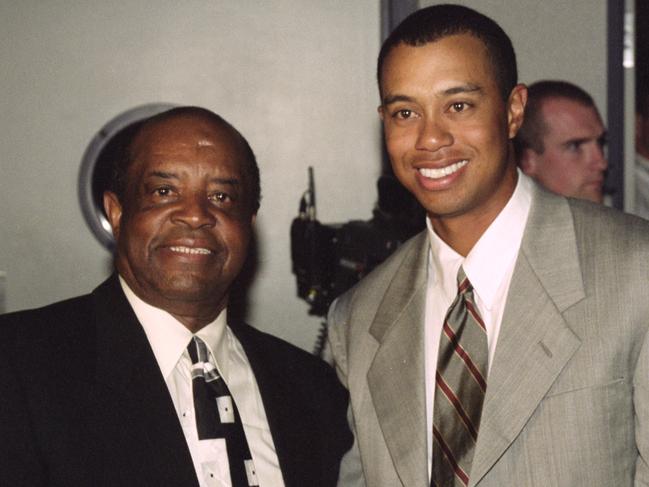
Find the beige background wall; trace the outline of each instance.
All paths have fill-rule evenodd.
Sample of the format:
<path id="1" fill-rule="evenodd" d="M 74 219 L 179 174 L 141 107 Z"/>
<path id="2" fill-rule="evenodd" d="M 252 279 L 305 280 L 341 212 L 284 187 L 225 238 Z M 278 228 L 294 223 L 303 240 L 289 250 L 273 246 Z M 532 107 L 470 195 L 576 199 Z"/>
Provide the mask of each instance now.
<path id="1" fill-rule="evenodd" d="M 295 279 L 291 273 L 289 227 L 307 183 L 307 165 L 315 166 L 320 220 L 327 222 L 369 218 L 376 196 L 375 183 L 380 170 L 380 135 L 376 112 L 377 98 L 373 67 L 379 46 L 379 3 L 374 0 L 242 0 L 141 0 L 125 2 L 113 0 L 0 0 L 0 87 L 0 271 L 6 271 L 7 311 L 37 306 L 92 290 L 109 272 L 110 257 L 89 232 L 80 211 L 76 187 L 80 161 L 87 144 L 101 126 L 122 111 L 143 103 L 162 102 L 203 105 L 221 114 L 247 137 L 258 157 L 262 176 L 263 201 L 257 227 L 260 250 L 259 274 L 251 291 L 249 322 L 310 350 L 320 321 L 307 315 L 307 304 L 295 297 Z"/>

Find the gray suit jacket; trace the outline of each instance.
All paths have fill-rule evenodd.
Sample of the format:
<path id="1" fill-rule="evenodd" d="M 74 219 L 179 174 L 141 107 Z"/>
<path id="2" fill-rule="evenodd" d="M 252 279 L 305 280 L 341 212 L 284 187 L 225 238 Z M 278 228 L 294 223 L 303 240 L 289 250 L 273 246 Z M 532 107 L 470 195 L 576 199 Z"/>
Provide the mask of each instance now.
<path id="1" fill-rule="evenodd" d="M 649 346 L 646 334 L 649 327 L 649 223 L 613 210 L 552 195 L 536 188 L 520 252 L 516 263 L 489 378 L 481 423 L 469 485 L 484 487 L 522 486 L 613 487 L 649 484 Z M 339 485 L 427 487 L 426 419 L 424 365 L 424 314 L 429 242 L 425 231 L 404 244 L 392 257 L 333 305 L 330 314 L 330 341 L 339 376 L 351 393 L 349 416 L 356 438 L 354 448 L 344 457 Z"/>

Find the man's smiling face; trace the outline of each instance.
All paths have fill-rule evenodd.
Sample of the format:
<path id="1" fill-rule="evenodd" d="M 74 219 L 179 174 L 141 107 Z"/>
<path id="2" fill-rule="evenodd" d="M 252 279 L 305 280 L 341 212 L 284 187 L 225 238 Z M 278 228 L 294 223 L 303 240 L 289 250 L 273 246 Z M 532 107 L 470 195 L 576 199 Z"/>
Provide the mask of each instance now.
<path id="1" fill-rule="evenodd" d="M 386 144 L 395 175 L 426 209 L 434 227 L 453 223 L 472 224 L 477 220 L 488 225 L 506 204 L 516 185 L 516 166 L 509 156 L 509 141 L 520 127 L 525 100 L 525 88 L 519 85 L 513 89 L 507 101 L 503 99 L 483 42 L 469 33 L 448 36 L 422 46 L 398 45 L 388 54 L 381 73 L 382 103 L 379 109 L 383 121 Z"/>
<path id="2" fill-rule="evenodd" d="M 206 118 L 183 115 L 163 120 L 143 129 L 134 142 L 131 151 L 132 161 L 128 167 L 126 190 L 121 202 L 113 193 L 106 194 L 105 203 L 117 243 L 116 268 L 135 293 L 149 304 L 172 312 L 203 303 L 214 309 L 209 314 L 217 313 L 225 306 L 230 285 L 239 273 L 245 261 L 254 218 L 253 205 L 242 142 L 237 133 L 225 124 L 220 125 Z"/>

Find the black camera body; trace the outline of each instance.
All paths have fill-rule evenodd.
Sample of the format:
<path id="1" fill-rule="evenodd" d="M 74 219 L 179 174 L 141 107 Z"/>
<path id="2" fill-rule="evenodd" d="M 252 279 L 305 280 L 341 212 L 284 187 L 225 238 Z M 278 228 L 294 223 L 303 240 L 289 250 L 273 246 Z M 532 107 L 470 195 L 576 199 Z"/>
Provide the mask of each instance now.
<path id="1" fill-rule="evenodd" d="M 339 224 L 322 224 L 315 217 L 315 194 L 313 186 L 312 171 L 310 167 L 310 187 L 301 200 L 299 216 L 293 220 L 291 228 L 291 248 L 292 266 L 297 282 L 297 294 L 310 305 L 309 315 L 325 316 L 333 300 L 356 283 L 390 255 L 406 240 L 422 230 L 425 225 L 424 211 L 393 176 L 385 175 L 380 177 L 378 182 L 379 202 L 370 221 L 354 220 Z"/>

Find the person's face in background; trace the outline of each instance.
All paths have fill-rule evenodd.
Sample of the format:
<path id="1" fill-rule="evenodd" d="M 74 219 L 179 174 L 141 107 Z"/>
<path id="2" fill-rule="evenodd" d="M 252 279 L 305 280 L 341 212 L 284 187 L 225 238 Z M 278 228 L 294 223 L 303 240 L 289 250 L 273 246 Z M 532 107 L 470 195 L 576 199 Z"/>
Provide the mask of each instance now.
<path id="1" fill-rule="evenodd" d="M 543 138 L 544 151 L 540 154 L 530 148 L 526 148 L 522 154 L 521 167 L 524 172 L 532 177 L 549 190 L 562 195 L 601 203 L 603 199 L 603 186 L 608 163 L 604 151 L 606 140 L 606 130 L 596 108 L 567 98 L 550 98 L 542 102 L 541 112 L 547 132 Z"/>

